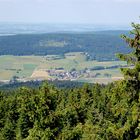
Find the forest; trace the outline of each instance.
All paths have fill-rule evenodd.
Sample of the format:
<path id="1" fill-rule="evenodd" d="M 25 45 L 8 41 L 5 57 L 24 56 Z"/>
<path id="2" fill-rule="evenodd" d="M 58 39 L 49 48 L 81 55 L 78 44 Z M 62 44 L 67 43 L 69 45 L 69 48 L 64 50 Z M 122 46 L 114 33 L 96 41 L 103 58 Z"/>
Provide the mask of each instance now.
<path id="1" fill-rule="evenodd" d="M 58 80 L 52 80 L 54 81 L 49 80 L 45 81 L 46 80 L 40 81 L 37 80 L 35 81 L 20 82 L 16 81 L 11 81 L 7 84 L 0 84 L 0 89 L 1 91 L 5 91 L 7 92 L 15 90 L 21 87 L 25 87 L 34 88 L 34 89 L 39 88 L 42 84 L 46 82 L 50 85 L 53 85 L 58 88 L 64 89 L 67 88 L 65 89 L 70 89 L 83 86 L 84 84 L 84 82 L 73 81 L 65 80 L 60 80 L 62 81 Z M 89 85 L 91 85 L 90 82 Z"/>
<path id="2" fill-rule="evenodd" d="M 122 47 L 122 46 L 126 46 L 126 42 L 125 44 L 120 38 L 120 33 L 128 34 L 128 31 L 99 31 L 97 32 L 77 33 L 58 33 L 38 34 L 28 34 L 5 36 L 0 36 L 0 55 L 60 55 L 64 56 L 65 53 L 72 52 L 84 52 L 89 53 L 91 59 L 102 61 L 107 60 L 113 60 L 117 59 L 114 55 L 119 52 L 126 53 L 130 52 L 130 49 L 126 47 Z"/>
<path id="3" fill-rule="evenodd" d="M 59 88 L 45 82 L 37 88 L 28 88 L 24 86 L 8 92 L 2 91 L 0 93 L 0 139 L 3 140 L 140 140 L 140 24 L 136 24 L 132 23 L 133 30 L 131 32 L 132 38 L 122 35 L 122 37 L 133 51 L 128 54 L 118 54 L 118 58 L 127 61 L 131 66 L 133 63 L 134 67 L 132 68 L 120 68 L 124 76 L 124 79 L 106 85 L 94 84 L 84 84 L 79 87 L 67 88 Z"/>

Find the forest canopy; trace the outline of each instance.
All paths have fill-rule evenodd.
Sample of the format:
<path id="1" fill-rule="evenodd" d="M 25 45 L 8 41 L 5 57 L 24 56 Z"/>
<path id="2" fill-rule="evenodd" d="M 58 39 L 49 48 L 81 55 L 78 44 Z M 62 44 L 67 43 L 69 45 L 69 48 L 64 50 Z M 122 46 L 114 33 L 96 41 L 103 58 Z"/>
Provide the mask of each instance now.
<path id="1" fill-rule="evenodd" d="M 97 84 L 91 85 L 86 84 L 81 87 L 78 87 L 70 89 L 63 89 L 57 88 L 52 85 L 45 82 L 44 84 L 37 89 L 33 89 L 25 87 L 22 87 L 10 93 L 0 92 L 0 136 L 1 140 L 81 140 L 126 140 L 140 140 L 140 24 L 132 24 L 133 28 L 132 33 L 132 38 L 126 36 L 122 36 L 124 39 L 133 50 L 133 52 L 127 55 L 121 54 L 117 55 L 123 60 L 126 60 L 130 65 L 133 64 L 133 67 L 129 68 L 123 68 L 122 71 L 124 75 L 124 79 L 107 85 L 106 86 Z"/>
<path id="2" fill-rule="evenodd" d="M 0 36 L 0 55 L 60 55 L 64 56 L 65 53 L 74 52 L 85 52 L 89 53 L 91 59 L 102 60 L 114 60 L 116 59 L 115 54 L 118 52 L 127 53 L 131 50 L 126 47 L 121 47 L 127 45 L 120 39 L 120 35 L 122 32 L 128 34 L 128 32 L 126 31 L 101 31 L 103 32 L 73 33 L 58 33 L 38 34 L 29 34 L 5 36 Z"/>

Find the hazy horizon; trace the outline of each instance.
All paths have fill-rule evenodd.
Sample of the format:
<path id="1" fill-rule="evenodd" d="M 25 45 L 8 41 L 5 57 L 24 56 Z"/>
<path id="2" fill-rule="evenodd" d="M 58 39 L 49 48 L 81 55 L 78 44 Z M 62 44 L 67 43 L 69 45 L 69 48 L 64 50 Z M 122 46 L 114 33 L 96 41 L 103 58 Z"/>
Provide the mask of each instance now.
<path id="1" fill-rule="evenodd" d="M 35 34 L 46 33 L 82 33 L 93 32 L 100 31 L 121 30 L 121 31 L 130 30 L 130 27 L 132 26 L 126 26 L 104 25 L 86 24 L 62 24 L 52 23 L 54 24 L 48 23 L 44 23 L 40 24 L 34 23 L 0 23 L 0 35 L 5 35 L 26 34 L 31 33 Z"/>
<path id="2" fill-rule="evenodd" d="M 107 1 L 101 0 L 0 0 L 0 23 L 24 23 L 28 24 L 32 23 L 36 24 L 40 23 L 43 24 L 47 23 L 52 24 L 84 24 L 105 25 L 125 26 L 129 26 L 131 22 L 138 22 L 139 18 L 140 8 L 139 9 L 140 1 L 138 0 L 105 0 Z"/>

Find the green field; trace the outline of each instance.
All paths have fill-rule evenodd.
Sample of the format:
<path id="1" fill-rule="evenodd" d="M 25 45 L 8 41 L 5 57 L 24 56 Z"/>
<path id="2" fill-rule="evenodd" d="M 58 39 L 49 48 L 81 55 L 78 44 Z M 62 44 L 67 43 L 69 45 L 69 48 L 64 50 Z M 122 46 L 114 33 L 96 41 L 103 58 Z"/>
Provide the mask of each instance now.
<path id="1" fill-rule="evenodd" d="M 47 69 L 63 68 L 64 70 L 69 71 L 74 68 L 78 71 L 87 68 L 93 68 L 99 66 L 107 67 L 111 66 L 120 65 L 126 65 L 126 62 L 118 61 L 109 61 L 105 62 L 91 61 L 87 61 L 86 56 L 85 54 L 81 52 L 76 52 L 78 53 L 68 53 L 64 55 L 66 56 L 56 56 L 52 55 L 46 56 L 8 56 L 0 56 L 0 80 L 9 80 L 14 76 L 18 76 L 21 80 L 22 78 L 29 79 L 32 74 L 34 70 Z M 111 77 L 121 77 L 120 70 L 118 69 L 105 69 L 103 70 L 97 70 L 91 71 L 91 74 L 101 73 L 100 74 L 97 78 L 109 78 L 104 75 L 107 74 L 111 75 Z M 82 78 L 78 80 L 81 81 L 86 81 L 93 82 L 96 80 L 92 78 L 84 78 L 80 77 Z M 49 58 L 49 59 L 46 58 L 50 57 Z"/>

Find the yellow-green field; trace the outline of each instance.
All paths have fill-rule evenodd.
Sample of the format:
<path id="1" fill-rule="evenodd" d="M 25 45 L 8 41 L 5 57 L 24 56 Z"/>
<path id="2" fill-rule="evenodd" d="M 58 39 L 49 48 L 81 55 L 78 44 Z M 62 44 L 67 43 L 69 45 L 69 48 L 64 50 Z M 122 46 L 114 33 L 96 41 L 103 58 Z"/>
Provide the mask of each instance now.
<path id="1" fill-rule="evenodd" d="M 0 56 L 0 80 L 8 80 L 12 78 L 14 76 L 18 76 L 21 80 L 22 78 L 26 79 L 30 79 L 33 73 L 33 72 L 38 71 L 43 69 L 45 70 L 59 68 L 64 68 L 64 70 L 68 70 L 69 71 L 74 68 L 77 70 L 82 70 L 86 68 L 93 68 L 99 66 L 105 66 L 103 67 L 109 66 L 122 65 L 126 65 L 126 62 L 118 61 L 96 62 L 98 61 L 87 61 L 86 58 L 85 54 L 80 52 L 76 52 L 78 53 L 69 53 L 65 54 L 64 59 L 63 57 L 60 59 L 54 59 L 55 56 L 53 54 L 53 59 L 47 59 L 47 57 L 45 56 L 4 56 Z M 103 76 L 105 75 L 103 74 L 107 73 L 111 75 L 111 77 L 121 77 L 120 70 L 118 69 L 107 69 L 103 70 L 97 70 L 90 72 L 93 73 L 100 73 L 99 77 L 96 78 L 107 78 Z M 92 78 L 82 79 L 82 78 L 78 80 L 84 81 L 83 80 L 91 82 L 93 82 L 96 80 Z M 48 57 L 51 58 L 51 56 Z M 57 58 L 59 57 L 57 56 L 56 56 Z"/>

